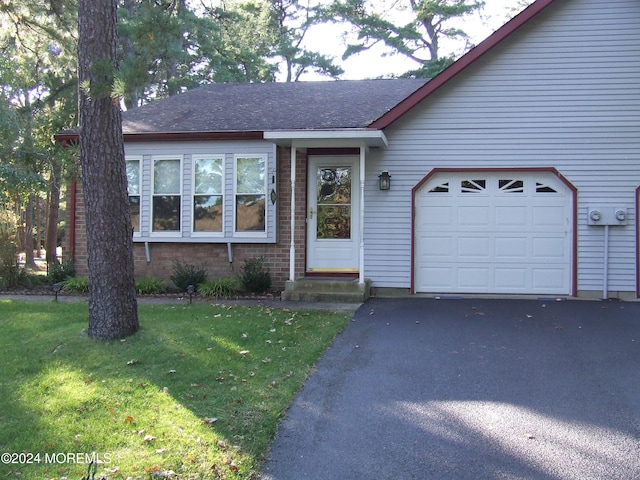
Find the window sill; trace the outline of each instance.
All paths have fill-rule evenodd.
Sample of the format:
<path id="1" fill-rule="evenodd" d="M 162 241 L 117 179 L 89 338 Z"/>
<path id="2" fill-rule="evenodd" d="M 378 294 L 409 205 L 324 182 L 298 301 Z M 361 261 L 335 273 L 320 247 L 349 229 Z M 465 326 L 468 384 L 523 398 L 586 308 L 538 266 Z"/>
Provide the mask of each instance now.
<path id="1" fill-rule="evenodd" d="M 191 243 L 195 244 L 200 243 L 218 243 L 222 244 L 231 243 L 243 243 L 266 244 L 272 244 L 277 243 L 277 240 L 263 235 L 261 236 L 241 236 L 237 235 L 232 237 L 216 236 L 194 236 L 188 237 L 166 236 L 133 236 L 133 243 Z"/>

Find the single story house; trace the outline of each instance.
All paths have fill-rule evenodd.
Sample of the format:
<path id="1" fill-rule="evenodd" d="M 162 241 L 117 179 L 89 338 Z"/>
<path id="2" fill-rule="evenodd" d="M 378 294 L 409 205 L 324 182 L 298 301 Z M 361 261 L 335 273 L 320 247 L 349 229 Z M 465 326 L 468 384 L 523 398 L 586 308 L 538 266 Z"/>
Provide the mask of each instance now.
<path id="1" fill-rule="evenodd" d="M 637 212 L 640 188 L 640 3 L 636 0 L 538 0 L 432 80 L 405 79 L 257 84 L 212 84 L 126 112 L 123 126 L 135 247 L 136 273 L 169 277 L 173 260 L 206 265 L 212 277 L 233 275 L 244 259 L 265 256 L 275 287 L 292 292 L 296 281 L 315 276 L 352 278 L 361 290 L 390 293 L 533 295 L 637 298 L 639 293 Z M 81 184 L 73 184 L 68 200 L 70 233 L 66 247 L 82 273 L 86 252 Z M 74 137 L 63 133 L 60 142 Z"/>

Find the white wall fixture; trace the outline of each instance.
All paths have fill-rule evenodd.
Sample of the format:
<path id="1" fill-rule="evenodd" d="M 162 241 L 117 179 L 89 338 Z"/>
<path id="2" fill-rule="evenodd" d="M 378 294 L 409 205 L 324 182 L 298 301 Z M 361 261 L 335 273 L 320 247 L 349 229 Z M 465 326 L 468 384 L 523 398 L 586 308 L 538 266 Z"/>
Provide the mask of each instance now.
<path id="1" fill-rule="evenodd" d="M 589 224 L 597 224 L 601 221 L 602 217 L 601 211 L 597 209 L 593 209 L 589 211 L 589 217 L 588 215 L 589 220 Z"/>
<path id="2" fill-rule="evenodd" d="M 626 207 L 588 207 L 587 212 L 588 225 L 601 225 L 599 226 L 608 225 L 627 225 L 627 218 L 628 216 Z"/>
<path id="3" fill-rule="evenodd" d="M 615 219 L 619 222 L 624 222 L 626 223 L 627 218 L 627 214 L 626 209 L 622 208 L 617 208 L 619 209 L 615 209 Z"/>

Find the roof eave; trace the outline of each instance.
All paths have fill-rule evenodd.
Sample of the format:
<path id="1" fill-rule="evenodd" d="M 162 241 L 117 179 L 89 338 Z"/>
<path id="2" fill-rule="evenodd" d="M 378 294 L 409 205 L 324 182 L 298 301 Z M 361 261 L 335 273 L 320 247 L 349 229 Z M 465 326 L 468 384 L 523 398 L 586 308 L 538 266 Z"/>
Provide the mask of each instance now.
<path id="1" fill-rule="evenodd" d="M 329 144 L 334 147 L 350 147 L 356 145 L 364 144 L 368 147 L 384 147 L 388 146 L 388 141 L 386 136 L 383 131 L 368 128 L 358 129 L 348 128 L 350 129 L 308 130 L 264 131 L 264 140 L 270 140 L 280 146 L 290 146 L 295 143 L 296 147 L 316 147 Z"/>
<path id="2" fill-rule="evenodd" d="M 169 132 L 128 133 L 123 134 L 125 142 L 146 142 L 151 141 L 155 142 L 172 141 L 196 141 L 219 140 L 263 140 L 263 132 L 256 130 L 248 130 L 246 131 L 199 131 Z"/>
<path id="3" fill-rule="evenodd" d="M 248 131 L 174 132 L 123 133 L 124 142 L 165 142 L 188 141 L 227 140 L 266 140 L 271 141 L 281 146 L 290 146 L 294 143 L 301 147 L 314 147 L 326 144 L 334 146 L 351 146 L 363 144 L 369 147 L 388 147 L 388 141 L 383 131 L 368 128 L 356 129 L 351 128 L 347 129 L 307 130 Z M 78 142 L 80 133 L 72 132 L 70 133 L 61 133 L 54 136 L 55 140 L 62 143 L 69 142 Z"/>
<path id="4" fill-rule="evenodd" d="M 197 132 L 198 131 L 169 132 L 123 133 L 124 142 L 153 142 L 176 141 L 196 141 L 219 140 L 263 140 L 263 131 L 251 130 L 249 131 L 207 131 Z M 75 131 L 70 133 L 62 133 L 54 135 L 55 140 L 62 143 L 67 142 L 78 142 L 80 134 Z"/>
<path id="5" fill-rule="evenodd" d="M 486 39 L 468 52 L 455 62 L 386 113 L 370 124 L 370 128 L 384 129 L 403 116 L 423 100 L 451 80 L 468 67 L 537 15 L 555 0 L 537 0 L 496 31 Z"/>
<path id="6" fill-rule="evenodd" d="M 79 138 L 79 134 L 75 132 L 64 132 L 62 133 L 54 134 L 54 137 L 53 135 L 55 141 L 65 145 L 68 143 L 78 142 Z"/>

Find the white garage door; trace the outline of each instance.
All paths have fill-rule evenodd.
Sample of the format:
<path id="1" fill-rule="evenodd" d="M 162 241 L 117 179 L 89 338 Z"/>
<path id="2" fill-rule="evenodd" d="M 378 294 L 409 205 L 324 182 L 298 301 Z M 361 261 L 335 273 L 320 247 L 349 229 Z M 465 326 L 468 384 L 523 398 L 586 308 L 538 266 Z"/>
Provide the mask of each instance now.
<path id="1" fill-rule="evenodd" d="M 571 294 L 573 220 L 572 191 L 551 172 L 532 171 L 494 172 L 466 172 L 437 172 L 415 192 L 414 247 L 414 286 L 416 292 L 445 293 L 559 294 Z"/>

